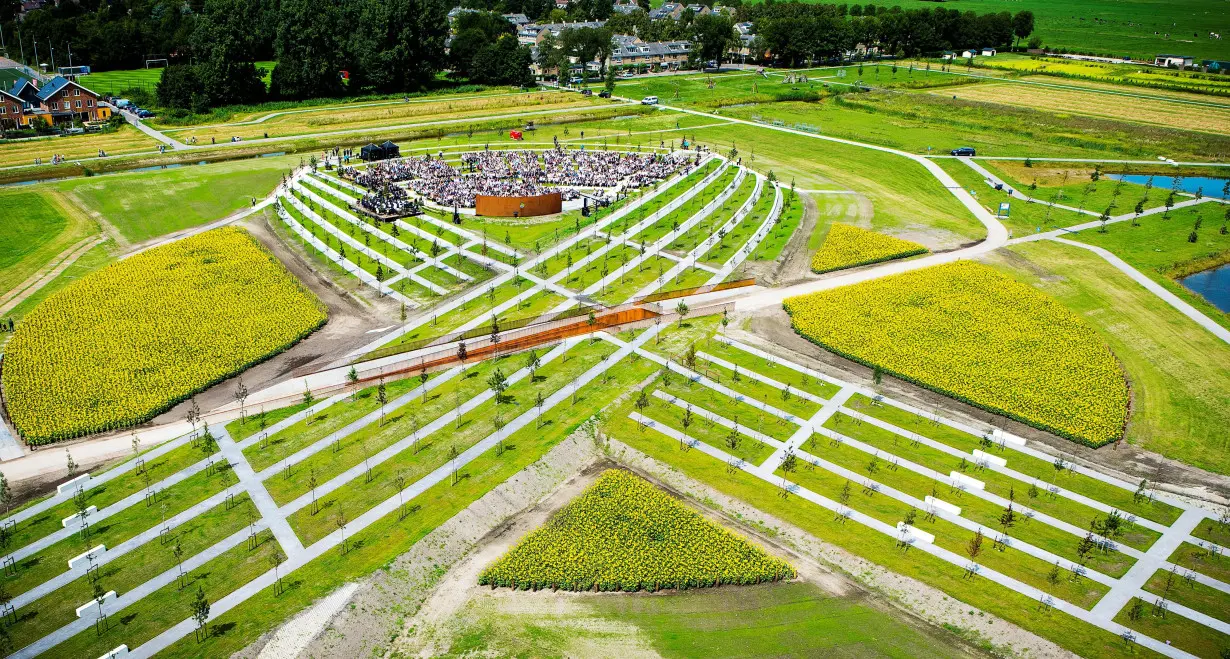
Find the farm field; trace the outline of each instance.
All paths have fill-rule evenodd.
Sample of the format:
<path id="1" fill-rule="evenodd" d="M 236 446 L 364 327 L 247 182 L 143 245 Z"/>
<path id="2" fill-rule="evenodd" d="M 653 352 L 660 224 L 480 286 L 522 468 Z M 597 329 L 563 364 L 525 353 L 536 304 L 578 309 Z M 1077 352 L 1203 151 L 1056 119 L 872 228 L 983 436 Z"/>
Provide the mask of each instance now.
<path id="1" fill-rule="evenodd" d="M 44 164 L 51 167 L 50 163 L 54 155 L 62 155 L 70 162 L 82 159 L 94 159 L 103 151 L 109 156 L 117 156 L 144 153 L 156 153 L 159 143 L 130 125 L 124 125 L 114 130 L 103 133 L 31 139 L 20 141 L 0 142 L 0 168 L 34 165 L 36 159 L 41 159 Z"/>
<path id="2" fill-rule="evenodd" d="M 1209 154 L 1222 153 L 1228 140 L 1222 135 L 1160 125 L 1147 125 L 1116 119 L 1044 110 L 968 98 L 967 94 L 980 86 L 970 86 L 932 93 L 873 92 L 835 96 L 816 103 L 789 102 L 724 109 L 719 114 L 746 119 L 818 126 L 821 134 L 900 149 L 919 154 L 943 154 L 959 146 L 974 146 L 982 156 L 1118 158 L 1127 157 L 1153 158 L 1161 152 L 1180 160 L 1210 161 Z M 1102 95 L 1092 101 L 1099 107 L 1106 104 L 1107 98 Z"/>
<path id="3" fill-rule="evenodd" d="M 997 72 L 1007 71 L 1029 73 L 1046 73 L 1048 78 L 1074 76 L 1067 81 L 1079 85 L 1101 86 L 1086 79 L 1093 78 L 1109 83 L 1116 82 L 1139 85 L 1151 88 L 1156 85 L 1171 88 L 1187 88 L 1193 91 L 1216 91 L 1230 89 L 1230 81 L 1223 80 L 1216 74 L 1208 74 L 1195 71 L 1183 71 L 1131 64 L 1121 64 L 1074 60 L 1062 58 L 1029 56 L 1013 53 L 1003 53 L 992 59 L 980 58 L 975 64 L 979 69 Z M 1207 95 L 1192 97 L 1215 101 Z"/>
<path id="4" fill-rule="evenodd" d="M 85 278 L 57 292 L 27 318 L 6 349 L 5 389 L 15 426 L 30 443 L 41 444 L 141 422 L 182 399 L 303 338 L 325 322 L 325 309 L 267 252 L 242 230 L 220 229 L 150 251 Z M 242 278 L 264 282 L 261 305 L 236 280 Z M 206 319 L 195 315 L 207 300 L 215 311 Z M 252 341 L 253 327 L 280 328 L 263 332 L 263 341 Z M 166 367 L 152 370 L 141 365 L 155 358 Z"/>
<path id="5" fill-rule="evenodd" d="M 959 99 L 1015 105 L 1054 112 L 1072 112 L 1122 121 L 1221 134 L 1230 134 L 1230 104 L 1212 104 L 1192 105 L 1160 98 L 1143 99 L 1128 97 L 1109 97 L 1103 94 L 1068 88 L 1064 89 L 1011 82 L 995 82 L 962 88 L 954 93 Z"/>
<path id="6" fill-rule="evenodd" d="M 904 377 L 908 380 L 1064 436 L 1079 443 L 1097 447 L 1120 438 L 1126 417 L 1128 391 L 1110 350 L 1094 332 L 1062 306 L 979 265 L 958 263 L 943 265 L 859 285 L 787 300 L 785 305 L 797 333 L 841 355 Z M 882 327 L 883 342 L 865 341 L 872 327 Z M 993 319 L 987 315 L 992 308 L 1013 308 L 1013 313 Z M 1040 342 L 1063 349 L 1039 350 Z"/>
<path id="7" fill-rule="evenodd" d="M 456 99 L 446 98 L 424 102 L 391 104 L 385 103 L 364 106 L 359 104 L 331 107 L 323 111 L 271 113 L 252 121 L 178 128 L 168 127 L 172 136 L 181 141 L 195 138 L 199 143 L 211 140 L 226 142 L 235 136 L 245 139 L 288 136 L 415 123 L 471 118 L 481 120 L 488 117 L 519 112 L 595 107 L 605 105 L 576 95 L 545 92 L 536 94 L 478 95 Z"/>
<path id="8" fill-rule="evenodd" d="M 1085 0 L 1076 6 L 1061 0 L 1030 0 L 1026 2 L 1015 2 L 1011 0 L 978 0 L 968 4 L 969 9 L 980 14 L 1007 11 L 1031 10 L 1035 15 L 1035 34 L 1042 39 L 1044 46 L 1055 49 L 1063 48 L 1079 52 L 1094 52 L 1101 55 L 1151 60 L 1154 55 L 1178 50 L 1198 58 L 1217 58 L 1225 55 L 1223 42 L 1208 37 L 1209 33 L 1217 31 L 1217 4 L 1208 0 L 1196 0 L 1178 5 L 1160 0 L 1144 0 L 1127 4 L 1104 0 Z M 889 7 L 897 5 L 904 9 L 933 8 L 924 0 L 908 0 L 900 1 L 874 0 L 873 4 Z"/>
<path id="9" fill-rule="evenodd" d="M 1165 160 L 1220 160 L 1230 135 L 1194 129 L 1191 122 L 1105 118 L 964 97 L 1006 85 L 1081 94 L 1082 103 L 1196 107 L 1183 91 L 1087 81 L 988 68 L 990 80 L 901 62 L 789 72 L 810 79 L 784 84 L 785 70 L 645 77 L 619 81 L 618 95 L 658 94 L 662 105 L 621 104 L 555 91 L 516 92 L 447 81 L 448 92 L 223 108 L 205 115 L 167 114 L 157 125 L 179 139 L 243 131 L 244 141 L 166 153 L 167 165 L 244 155 L 225 163 L 106 174 L 136 156 L 104 160 L 93 175 L 0 190 L 0 210 L 23 218 L 0 229 L 0 277 L 21 281 L 88 237 L 102 242 L 7 313 L 2 314 L 4 408 L 20 433 L 14 443 L 0 426 L 0 596 L 14 608 L 4 627 L 17 656 L 100 656 L 123 643 L 140 656 L 314 655 L 549 656 L 979 656 L 1068 652 L 1084 657 L 1215 656 L 1230 645 L 1224 618 L 1230 574 L 1217 556 L 1230 545 L 1230 517 L 1214 501 L 1226 470 L 1227 315 L 1182 288 L 1175 278 L 1226 262 L 1223 201 L 1111 180 L 1118 173 L 1223 177 L 1222 169 Z M 365 214 L 407 181 L 358 190 L 322 152 L 388 138 L 408 156 L 437 153 L 456 166 L 467 151 L 554 147 L 668 152 L 689 141 L 685 167 L 633 190 L 605 190 L 613 205 L 541 218 L 481 218 L 436 211 L 394 220 Z M 198 415 L 145 422 L 190 396 Z M 1039 204 L 988 187 L 983 168 Z M 979 148 L 979 158 L 947 157 L 962 144 Z M 74 442 L 31 453 L 25 443 Z M 518 142 L 506 132 L 534 120 Z M 19 470 L 43 473 L 39 490 Z M 860 78 L 877 91 L 844 90 Z M 224 217 L 228 226 L 187 235 Z M 1156 281 L 1195 309 L 1157 292 Z"/>

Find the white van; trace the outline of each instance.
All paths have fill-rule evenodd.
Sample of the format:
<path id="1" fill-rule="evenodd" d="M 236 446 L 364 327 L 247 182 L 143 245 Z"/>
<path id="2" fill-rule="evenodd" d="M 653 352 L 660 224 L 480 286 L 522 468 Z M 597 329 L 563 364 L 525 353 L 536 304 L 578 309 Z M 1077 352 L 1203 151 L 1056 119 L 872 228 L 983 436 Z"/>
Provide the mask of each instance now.
<path id="1" fill-rule="evenodd" d="M 643 105 L 656 105 L 659 100 L 657 96 L 647 96 L 641 100 Z"/>

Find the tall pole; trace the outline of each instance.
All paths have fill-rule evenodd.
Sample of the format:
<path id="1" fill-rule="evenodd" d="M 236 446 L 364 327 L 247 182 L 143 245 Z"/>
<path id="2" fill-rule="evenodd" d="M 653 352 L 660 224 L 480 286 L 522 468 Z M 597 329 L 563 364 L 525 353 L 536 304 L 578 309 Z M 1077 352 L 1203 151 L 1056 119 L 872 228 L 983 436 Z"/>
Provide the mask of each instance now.
<path id="1" fill-rule="evenodd" d="M 49 41 L 49 45 L 51 62 L 52 72 L 54 73 L 56 70 L 55 57 L 54 52 L 54 48 L 51 44 L 50 38 Z"/>
<path id="2" fill-rule="evenodd" d="M 34 65 L 34 69 L 36 72 L 41 73 L 40 68 L 39 57 L 37 53 L 37 41 L 35 37 L 32 41 L 34 48 L 34 59 L 35 57 Z"/>
<path id="3" fill-rule="evenodd" d="M 23 44 L 19 31 L 18 33 L 19 48 L 20 50 L 22 63 L 25 64 L 27 63 L 24 56 L 24 42 Z"/>

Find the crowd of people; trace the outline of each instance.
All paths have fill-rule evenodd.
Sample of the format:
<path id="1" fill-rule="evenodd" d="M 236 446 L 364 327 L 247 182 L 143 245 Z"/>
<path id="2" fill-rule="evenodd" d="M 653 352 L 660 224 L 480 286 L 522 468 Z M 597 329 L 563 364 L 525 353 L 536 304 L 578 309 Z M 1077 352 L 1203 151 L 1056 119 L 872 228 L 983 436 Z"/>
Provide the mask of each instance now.
<path id="1" fill-rule="evenodd" d="M 667 177 L 687 163 L 687 157 L 602 151 L 566 150 L 558 147 L 545 152 L 523 151 L 485 151 L 462 154 L 460 168 L 449 165 L 441 154 L 434 158 L 430 154 L 401 160 L 376 162 L 362 171 L 347 167 L 340 168 L 341 174 L 372 190 L 396 188 L 395 183 L 406 182 L 417 193 L 443 207 L 474 208 L 476 196 L 536 196 L 558 191 L 565 201 L 580 198 L 582 189 L 608 188 L 632 189 L 650 185 Z M 397 201 L 386 195 L 382 202 L 391 203 Z M 600 190 L 593 197 L 605 197 Z"/>
<path id="2" fill-rule="evenodd" d="M 411 199 L 405 189 L 394 185 L 387 185 L 381 188 L 374 189 L 363 196 L 358 203 L 360 207 L 375 215 L 385 217 L 391 216 L 398 217 L 421 214 L 421 209 L 417 203 Z"/>

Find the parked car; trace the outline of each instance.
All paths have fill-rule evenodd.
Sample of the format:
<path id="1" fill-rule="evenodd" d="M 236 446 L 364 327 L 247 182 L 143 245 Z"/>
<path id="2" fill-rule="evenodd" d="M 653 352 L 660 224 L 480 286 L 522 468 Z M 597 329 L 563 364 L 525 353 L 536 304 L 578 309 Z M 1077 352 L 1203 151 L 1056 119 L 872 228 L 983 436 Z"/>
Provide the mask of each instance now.
<path id="1" fill-rule="evenodd" d="M 142 109 L 137 112 L 138 117 L 144 119 L 154 117 L 155 115 L 153 112 L 145 109 Z"/>
<path id="2" fill-rule="evenodd" d="M 641 102 L 644 105 L 657 105 L 659 100 L 657 96 L 648 96 L 643 98 Z"/>
<path id="3" fill-rule="evenodd" d="M 582 89 L 580 93 L 585 96 L 592 96 L 593 94 L 592 90 L 588 89 Z"/>
<path id="4" fill-rule="evenodd" d="M 961 148 L 954 149 L 950 152 L 952 156 L 963 156 L 972 157 L 976 155 L 976 150 L 972 147 L 959 147 Z"/>
<path id="5" fill-rule="evenodd" d="M 601 98 L 611 98 L 611 92 L 606 90 L 602 90 L 604 91 L 599 92 L 598 96 Z"/>

